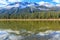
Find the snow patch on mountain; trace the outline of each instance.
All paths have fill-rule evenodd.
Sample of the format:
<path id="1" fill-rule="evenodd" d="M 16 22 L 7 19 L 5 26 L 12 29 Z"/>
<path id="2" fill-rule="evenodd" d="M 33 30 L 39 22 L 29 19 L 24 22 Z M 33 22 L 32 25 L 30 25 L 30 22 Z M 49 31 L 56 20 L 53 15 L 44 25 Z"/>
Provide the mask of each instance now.
<path id="1" fill-rule="evenodd" d="M 53 7 L 54 5 L 48 2 L 46 2 L 42 1 L 37 4 L 42 5 L 48 7 Z"/>

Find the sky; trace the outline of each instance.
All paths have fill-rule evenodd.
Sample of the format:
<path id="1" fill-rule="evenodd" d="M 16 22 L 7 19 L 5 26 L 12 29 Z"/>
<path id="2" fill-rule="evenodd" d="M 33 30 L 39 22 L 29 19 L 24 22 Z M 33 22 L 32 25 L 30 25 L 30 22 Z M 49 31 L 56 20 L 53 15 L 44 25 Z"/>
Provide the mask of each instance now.
<path id="1" fill-rule="evenodd" d="M 60 0 L 23 0 L 23 2 L 36 2 L 40 4 L 40 5 L 44 5 L 53 6 L 60 6 Z"/>
<path id="2" fill-rule="evenodd" d="M 11 2 L 41 2 L 42 1 L 51 3 L 55 4 L 56 3 L 60 3 L 60 0 L 0 0 L 0 3 L 4 3 Z"/>
<path id="3" fill-rule="evenodd" d="M 51 6 L 56 5 L 56 6 L 60 6 L 60 0 L 0 0 L 0 6 L 5 6 L 9 4 L 9 3 L 20 2 L 35 2 L 41 5 Z"/>
<path id="4" fill-rule="evenodd" d="M 23 0 L 23 2 L 27 1 L 28 2 L 41 2 L 42 1 L 52 3 L 60 3 L 60 0 Z"/>

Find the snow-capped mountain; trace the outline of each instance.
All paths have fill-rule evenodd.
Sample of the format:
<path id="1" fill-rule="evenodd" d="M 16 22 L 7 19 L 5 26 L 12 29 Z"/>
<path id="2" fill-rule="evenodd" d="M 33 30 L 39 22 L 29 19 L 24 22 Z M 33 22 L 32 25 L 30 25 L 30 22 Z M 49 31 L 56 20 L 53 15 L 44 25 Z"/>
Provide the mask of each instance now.
<path id="1" fill-rule="evenodd" d="M 39 3 L 35 3 L 23 2 L 13 2 L 15 3 L 10 3 L 6 5 L 2 4 L 0 4 L 1 5 L 3 6 L 1 7 L 0 8 L 0 13 L 11 13 L 9 14 L 14 13 L 19 13 L 17 12 L 22 13 L 24 12 L 22 11 L 27 12 L 38 11 L 41 12 L 39 11 L 44 11 L 55 10 L 53 11 L 58 10 L 60 10 L 59 7 L 60 9 L 60 7 L 56 6 L 52 6 L 52 5 L 47 3 L 45 4 L 40 5 Z"/>
<path id="2" fill-rule="evenodd" d="M 14 7 L 24 8 L 28 7 L 32 7 L 43 6 L 38 4 L 39 3 L 35 3 L 23 2 L 15 2 L 13 3 L 9 3 L 8 5 L 0 4 L 1 5 L 3 6 L 1 7 L 0 8 L 9 8 L 7 9 Z M 42 5 L 46 7 L 48 6 Z"/>
<path id="3" fill-rule="evenodd" d="M 21 9 L 29 7 L 32 8 L 43 10 L 50 10 L 50 9 L 58 7 L 59 8 L 58 6 L 54 6 L 48 3 L 41 4 L 39 3 L 35 3 L 23 2 L 13 2 L 15 3 L 10 3 L 7 5 L 0 4 L 1 5 L 4 7 L 0 7 L 1 8 L 10 9 L 14 7 L 14 8 L 18 8 L 17 7 Z"/>

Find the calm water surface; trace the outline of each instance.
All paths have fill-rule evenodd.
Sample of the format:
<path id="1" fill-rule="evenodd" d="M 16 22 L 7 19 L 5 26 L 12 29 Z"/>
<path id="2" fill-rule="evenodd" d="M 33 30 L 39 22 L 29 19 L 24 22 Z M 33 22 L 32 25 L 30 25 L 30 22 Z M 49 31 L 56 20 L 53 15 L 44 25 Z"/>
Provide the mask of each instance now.
<path id="1" fill-rule="evenodd" d="M 34 32 L 23 30 L 18 31 L 10 30 L 0 30 L 0 40 L 60 40 L 60 31 L 56 31 L 50 30 L 43 32 L 34 33 Z"/>
<path id="2" fill-rule="evenodd" d="M 11 22 L 13 21 L 9 22 L 8 21 L 6 22 L 0 22 L 0 40 L 60 40 L 60 21 L 37 21 L 35 22 L 31 21 L 29 22 L 27 21 L 23 22 L 25 21 L 19 22 L 21 21 L 17 22 L 18 21 Z"/>

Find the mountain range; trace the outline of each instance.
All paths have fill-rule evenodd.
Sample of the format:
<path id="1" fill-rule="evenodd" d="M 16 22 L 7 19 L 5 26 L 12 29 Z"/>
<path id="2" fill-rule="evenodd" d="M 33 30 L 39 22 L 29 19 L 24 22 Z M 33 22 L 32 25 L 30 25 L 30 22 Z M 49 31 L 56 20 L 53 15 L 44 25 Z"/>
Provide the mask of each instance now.
<path id="1" fill-rule="evenodd" d="M 0 7 L 0 13 L 13 13 L 11 12 L 17 13 L 18 12 L 23 13 L 24 10 L 24 12 L 28 12 L 39 11 L 59 11 L 60 9 L 60 7 L 58 6 L 51 6 L 50 8 L 50 4 L 46 4 L 40 5 L 39 3 L 35 3 L 23 2 L 14 2 L 16 3 L 11 3 L 3 7 Z M 0 4 L 0 5 L 4 5 L 5 4 Z"/>

